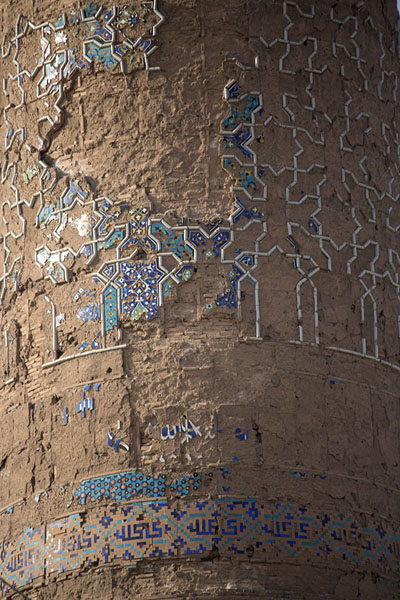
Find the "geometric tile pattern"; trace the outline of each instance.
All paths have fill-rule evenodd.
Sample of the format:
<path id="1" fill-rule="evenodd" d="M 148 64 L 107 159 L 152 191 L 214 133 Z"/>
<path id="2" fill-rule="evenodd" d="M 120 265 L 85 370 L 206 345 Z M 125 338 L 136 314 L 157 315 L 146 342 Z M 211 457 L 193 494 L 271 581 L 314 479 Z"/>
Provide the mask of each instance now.
<path id="1" fill-rule="evenodd" d="M 214 548 L 221 557 L 250 556 L 260 561 L 274 559 L 305 562 L 311 557 L 323 567 L 339 568 L 342 561 L 349 562 L 356 567 L 373 566 L 380 575 L 398 579 L 400 575 L 400 567 L 397 549 L 400 541 L 400 529 L 373 521 L 364 524 L 359 516 L 313 513 L 304 508 L 284 504 L 268 505 L 256 499 L 221 498 L 214 500 L 173 503 L 157 499 L 89 510 L 84 514 L 74 514 L 46 525 L 36 530 L 27 530 L 12 542 L 3 542 L 0 546 L 0 577 L 10 586 L 19 587 L 33 581 L 39 584 L 63 572 L 95 566 L 136 563 L 143 559 L 181 557 L 194 555 L 205 556 Z M 3 584 L 2 595 L 7 593 Z"/>
<path id="2" fill-rule="evenodd" d="M 263 215 L 255 206 L 247 207 L 245 199 L 235 196 L 234 211 L 228 224 L 222 226 L 222 221 L 204 226 L 185 224 L 179 220 L 173 226 L 163 219 L 151 218 L 147 207 L 133 208 L 122 202 L 116 202 L 106 197 L 92 199 L 85 188 L 76 179 L 57 201 L 59 225 L 56 229 L 58 240 L 68 237 L 64 232 L 73 216 L 75 210 L 88 211 L 91 227 L 81 234 L 84 238 L 80 247 L 67 247 L 62 251 L 46 247 L 37 250 L 36 264 L 48 270 L 47 276 L 55 283 L 68 281 L 68 270 L 63 263 L 63 257 L 70 261 L 83 256 L 89 265 L 99 256 L 101 265 L 93 276 L 95 282 L 102 284 L 101 295 L 97 304 L 89 304 L 79 310 L 78 317 L 83 323 L 100 319 L 103 335 L 117 325 L 122 312 L 137 320 L 143 317 L 149 320 L 159 315 L 159 308 L 177 285 L 190 279 L 200 258 L 208 260 L 217 258 L 230 267 L 227 289 L 215 298 L 214 305 L 238 309 L 241 283 L 247 279 L 254 285 L 255 281 L 251 274 L 256 265 L 254 254 L 236 249 L 234 259 L 225 255 L 225 251 L 235 249 L 235 234 L 246 230 L 253 224 L 259 225 Z M 253 122 L 262 112 L 261 96 L 254 93 L 241 112 L 236 114 L 236 108 L 232 107 L 232 115 L 225 124 L 234 131 L 234 125 L 238 119 L 242 126 Z M 237 87 L 233 86 L 228 92 L 235 102 L 241 100 Z M 137 252 L 148 255 L 156 258 L 151 261 L 138 260 Z M 51 213 L 41 224 L 45 229 L 54 217 Z M 53 265 L 58 267 L 63 276 L 56 280 Z M 261 236 L 256 239 L 257 244 L 265 235 L 265 223 L 260 230 Z M 98 344 L 86 344 L 88 348 L 102 347 Z M 100 34 L 95 22 L 93 32 Z M 123 17 L 129 20 L 132 16 L 129 12 Z M 44 167 L 46 174 L 51 169 Z M 245 143 L 242 135 L 241 144 Z"/>
<path id="3" fill-rule="evenodd" d="M 19 14 L 14 30 L 4 37 L 2 45 L 2 58 L 10 64 L 4 70 L 9 73 L 3 80 L 3 89 L 6 100 L 3 116 L 6 129 L 5 142 L 6 155 L 0 183 L 9 183 L 11 198 L 5 198 L 0 205 L 0 211 L 10 210 L 11 217 L 3 243 L 5 259 L 0 278 L 0 302 L 4 296 L 8 277 L 12 277 L 18 263 L 22 261 L 24 257 L 14 255 L 13 242 L 25 236 L 27 221 L 23 213 L 27 208 L 36 210 L 36 226 L 44 226 L 51 220 L 59 220 L 59 226 L 55 231 L 55 236 L 59 235 L 65 225 L 63 221 L 65 212 L 74 208 L 77 200 L 85 201 L 87 194 L 76 181 L 70 181 L 70 186 L 59 199 L 53 193 L 56 181 L 53 170 L 40 160 L 35 162 L 32 156 L 33 149 L 46 150 L 51 140 L 52 132 L 62 122 L 63 104 L 70 89 L 71 83 L 76 75 L 99 70 L 114 72 L 118 70 L 127 74 L 138 69 L 154 70 L 149 63 L 149 57 L 156 49 L 156 33 L 164 18 L 157 6 L 157 0 L 132 0 L 127 4 L 105 8 L 91 1 L 85 8 L 71 8 L 68 12 L 62 13 L 56 21 L 35 23 Z M 29 127 L 21 127 L 19 113 L 36 100 L 40 100 L 40 113 L 33 117 Z M 11 154 L 17 147 L 28 158 L 15 161 Z M 61 264 L 58 271 L 64 271 Z"/>
<path id="4" fill-rule="evenodd" d="M 13 586 L 18 586 L 26 585 L 33 581 L 40 580 L 44 575 L 45 535 L 46 528 L 43 526 L 36 529 L 26 529 L 20 536 L 17 541 L 13 543 L 8 541 L 0 542 L 0 554 L 1 558 L 0 567 L 0 575 L 2 578 L 2 585 L 6 582 Z M 2 595 L 6 595 L 7 590 L 2 590 Z"/>
<path id="5" fill-rule="evenodd" d="M 229 282 L 206 308 L 225 307 L 236 309 L 249 339 L 263 339 L 268 316 L 263 314 L 264 300 L 271 301 L 264 266 L 278 260 L 293 280 L 291 302 L 293 317 L 288 323 L 289 341 L 336 344 L 337 336 L 326 333 L 332 329 L 322 309 L 327 295 L 326 277 L 332 275 L 349 288 L 348 305 L 355 304 L 361 326 L 356 335 L 342 332 L 342 348 L 380 360 L 389 353 L 392 365 L 398 352 L 399 329 L 400 273 L 399 232 L 398 135 L 393 124 L 367 114 L 360 91 L 372 89 L 377 103 L 396 101 L 398 82 L 391 52 L 382 53 L 382 32 L 369 16 L 370 45 L 364 45 L 376 54 L 373 69 L 361 54 L 362 12 L 341 17 L 331 10 L 327 16 L 339 39 L 344 32 L 344 23 L 354 23 L 354 32 L 345 43 L 334 41 L 327 52 L 315 26 L 316 11 L 307 12 L 294 0 L 280 2 L 284 27 L 274 40 L 252 37 L 248 44 L 255 54 L 254 81 L 267 80 L 270 67 L 289 87 L 271 98 L 269 88 L 258 91 L 232 80 L 224 87 L 228 110 L 221 127 L 222 165 L 231 178 L 235 205 L 228 222 L 194 226 L 181 221 L 171 225 L 160 218 L 150 219 L 147 207 L 136 209 L 104 197 L 97 197 L 81 182 L 70 179 L 65 190 L 58 190 L 55 169 L 32 156 L 32 148 L 45 150 L 59 124 L 73 77 L 94 70 L 130 72 L 137 68 L 150 68 L 148 60 L 155 47 L 156 32 L 163 19 L 156 1 L 132 0 L 129 4 L 104 8 L 95 3 L 62 14 L 57 21 L 35 24 L 18 16 L 15 31 L 3 39 L 2 50 L 7 76 L 3 81 L 5 140 L 5 155 L 0 182 L 6 186 L 0 206 L 6 230 L 3 240 L 4 262 L 0 276 L 0 303 L 4 298 L 8 282 L 23 282 L 28 261 L 20 249 L 29 223 L 36 219 L 36 226 L 45 229 L 49 241 L 35 250 L 35 263 L 55 285 L 70 282 L 74 260 L 83 259 L 93 265 L 98 257 L 99 271 L 94 276 L 102 285 L 99 299 L 102 341 L 86 342 L 86 349 L 104 347 L 118 336 L 106 334 L 120 322 L 120 312 L 126 312 L 132 319 L 156 317 L 166 297 L 172 297 L 176 285 L 190 277 L 199 259 L 217 259 L 229 268 Z M 337 73 L 339 99 L 333 114 L 328 92 L 315 94 L 317 83 L 333 72 Z M 388 328 L 380 320 L 381 306 L 386 301 L 385 288 L 393 296 L 396 307 Z M 43 103 L 38 120 L 29 127 L 20 126 L 21 118 L 38 99 Z M 68 234 L 78 223 L 84 239 L 78 248 Z M 329 145 L 338 150 L 338 173 L 330 166 Z M 284 156 L 273 151 L 276 137 L 286 140 Z M 302 40 L 297 39 L 291 10 L 301 24 Z M 344 130 L 331 126 L 339 113 Z M 359 81 L 352 87 L 352 68 L 357 68 Z M 325 130 L 337 140 L 326 143 Z M 144 251 L 152 265 L 140 261 Z M 33 211 L 30 221 L 25 217 L 28 209 Z M 373 136 L 381 141 L 371 148 Z M 364 147 L 364 156 L 358 157 L 359 147 Z M 355 55 L 342 50 L 354 47 Z M 298 56 L 303 43 L 305 55 Z M 36 55 L 28 50 L 36 45 Z"/>
<path id="6" fill-rule="evenodd" d="M 229 225 L 223 226 L 219 224 L 204 227 L 197 225 L 168 224 L 165 220 L 150 216 L 149 208 L 143 207 L 132 208 L 122 202 L 113 202 L 110 198 L 84 199 L 84 192 L 78 181 L 74 183 L 74 189 L 82 191 L 74 196 L 62 218 L 63 209 L 59 210 L 59 220 L 62 225 L 58 230 L 60 240 L 66 236 L 64 231 L 74 213 L 68 214 L 71 208 L 88 211 L 92 225 L 83 235 L 84 239 L 79 247 L 69 246 L 63 250 L 52 250 L 46 246 L 36 250 L 36 265 L 42 268 L 56 264 L 62 270 L 63 278 L 56 281 L 53 271 L 51 277 L 53 283 L 69 281 L 68 269 L 63 263 L 64 258 L 69 261 L 82 257 L 90 265 L 97 256 L 99 265 L 92 275 L 94 283 L 100 284 L 97 299 L 78 309 L 77 318 L 83 323 L 100 321 L 104 345 L 97 340 L 86 343 L 78 349 L 94 349 L 106 347 L 105 333 L 118 326 L 122 312 L 136 320 L 143 318 L 149 320 L 157 317 L 165 299 L 176 286 L 191 279 L 195 271 L 195 264 L 200 259 L 218 258 L 223 261 L 224 248 L 232 244 L 233 234 Z M 236 307 L 240 280 L 244 275 L 244 270 L 236 262 L 231 268 L 228 279 L 229 285 L 228 290 L 215 298 L 215 306 Z M 243 215 L 247 225 L 259 217 L 250 212 Z M 85 291 L 80 287 L 80 296 Z M 75 293 L 74 300 L 79 296 Z"/>
<path id="7" fill-rule="evenodd" d="M 109 285 L 104 291 L 105 313 L 105 327 L 106 331 L 110 330 L 114 327 L 116 327 L 118 322 L 117 317 L 118 313 L 117 302 L 117 292 L 115 288 Z"/>
<path id="8" fill-rule="evenodd" d="M 164 475 L 154 476 L 135 471 L 126 471 L 82 480 L 80 488 L 75 491 L 76 495 L 80 497 L 82 504 L 95 501 L 104 498 L 108 498 L 122 502 L 130 500 L 136 496 L 148 496 L 153 498 L 164 497 L 168 488 L 178 496 L 183 497 L 187 495 L 189 491 L 198 489 L 200 485 L 200 476 L 196 473 L 189 476 L 183 476 L 171 481 L 167 481 L 167 476 Z"/>
<path id="9" fill-rule="evenodd" d="M 398 168 L 398 157 L 394 155 L 387 178 L 387 190 L 380 184 L 374 187 L 367 177 L 363 163 L 369 164 L 367 149 L 360 163 L 360 172 L 347 161 L 353 151 L 352 145 L 344 141 L 349 133 L 350 123 L 348 105 L 352 105 L 353 114 L 357 115 L 353 90 L 345 91 L 346 130 L 340 134 L 338 144 L 342 151 L 342 175 L 343 189 L 337 196 L 341 212 L 334 216 L 337 221 L 347 219 L 351 224 L 348 235 L 342 241 L 336 229 L 327 230 L 324 209 L 327 184 L 324 127 L 320 127 L 318 135 L 310 132 L 306 117 L 309 106 L 302 107 L 296 115 L 288 108 L 288 96 L 303 104 L 299 97 L 284 93 L 282 97 L 282 108 L 289 120 L 278 118 L 271 108 L 271 114 L 264 114 L 264 99 L 262 93 L 245 89 L 232 79 L 225 87 L 225 98 L 229 105 L 229 112 L 222 122 L 222 165 L 232 179 L 236 210 L 231 216 L 231 240 L 221 250 L 221 262 L 232 264 L 231 289 L 216 298 L 213 304 L 240 308 L 242 283 L 249 282 L 245 294 L 254 297 L 255 338 L 260 338 L 260 309 L 262 293 L 263 264 L 280 256 L 293 266 L 298 278 L 292 305 L 297 312 L 298 334 L 292 341 L 299 343 L 305 340 L 304 322 L 305 296 L 310 291 L 308 340 L 320 344 L 321 317 L 319 306 L 322 290 L 318 285 L 323 267 L 333 274 L 335 263 L 341 262 L 337 255 L 346 256 L 346 275 L 357 275 L 360 293 L 356 300 L 359 306 L 361 323 L 369 325 L 360 333 L 361 345 L 351 349 L 378 359 L 383 354 L 379 350 L 378 306 L 385 301 L 379 290 L 387 282 L 396 298 L 400 302 L 400 256 L 397 247 L 381 248 L 376 238 L 369 239 L 369 223 L 376 223 L 378 209 L 383 201 L 390 216 L 399 200 L 398 186 L 392 190 Z M 272 61 L 272 46 L 282 44 L 282 56 L 295 55 L 299 42 L 286 38 L 287 29 L 282 37 L 268 42 L 262 37 L 249 43 L 256 56 L 256 69 L 263 70 L 266 77 Z M 268 204 L 271 194 L 270 190 L 285 174 L 289 177 L 278 194 L 283 219 L 279 241 L 271 239 L 267 231 L 278 221 Z M 237 241 L 248 226 L 243 218 L 259 222 L 263 229 L 258 233 L 254 230 L 254 244 L 243 246 Z M 281 165 L 273 153 L 273 138 L 288 134 L 286 161 Z M 314 70 L 312 53 L 303 74 L 310 81 L 306 91 L 314 107 L 317 99 L 312 95 L 314 73 L 322 73 L 326 66 Z M 289 29 L 294 24 L 287 15 L 288 3 L 299 8 L 296 2 L 282 2 L 283 13 L 289 20 Z M 284 76 L 297 74 L 285 68 L 282 57 L 277 68 Z M 365 257 L 367 247 L 377 248 L 374 258 L 368 262 Z M 388 216 L 385 227 L 398 236 L 400 226 L 393 227 Z M 360 207 L 349 206 L 345 197 L 356 197 Z M 314 13 L 307 15 L 302 14 L 312 31 Z M 367 133 L 371 130 L 368 114 L 360 112 L 367 120 Z M 301 240 L 308 250 L 301 249 L 293 236 Z M 306 144 L 309 155 L 306 163 L 299 158 L 306 153 Z M 331 15 L 331 19 L 339 26 L 344 22 Z M 338 61 L 337 46 L 333 43 L 333 54 Z M 269 209 L 271 217 L 268 221 L 263 214 Z M 394 75 L 394 90 L 398 85 L 397 75 Z M 378 98 L 382 100 L 380 86 L 378 82 Z M 394 244 L 394 237 L 387 236 L 387 241 Z M 386 155 L 392 151 L 386 142 Z M 382 68 L 381 82 L 387 71 Z M 318 45 L 314 37 L 315 53 Z M 398 133 L 390 132 L 398 140 Z M 311 183 L 304 186 L 304 178 Z M 296 219 L 288 216 L 296 212 Z M 289 154 L 292 143 L 293 157 Z M 326 112 L 323 119 L 330 119 Z M 364 201 L 366 208 L 361 210 Z"/>
<path id="10" fill-rule="evenodd" d="M 155 261 L 147 265 L 136 263 L 122 262 L 120 265 L 121 273 L 121 277 L 115 280 L 122 291 L 122 308 L 124 312 L 132 316 L 137 320 L 142 314 L 146 313 L 148 320 L 157 315 L 158 301 L 157 285 L 165 273 L 158 269 Z"/>
<path id="11" fill-rule="evenodd" d="M 322 289 L 322 270 L 333 273 L 342 259 L 345 264 L 345 276 L 356 276 L 359 289 L 354 292 L 363 325 L 360 334 L 361 344 L 351 349 L 377 359 L 385 354 L 380 349 L 382 330 L 378 317 L 378 307 L 387 300 L 382 291 L 387 282 L 396 298 L 395 309 L 400 299 L 400 258 L 398 247 L 389 231 L 398 236 L 400 227 L 391 217 L 399 203 L 397 135 L 396 124 L 376 123 L 373 134 L 385 141 L 385 157 L 389 156 L 387 177 L 383 185 L 377 168 L 374 181 L 363 165 L 375 162 L 364 146 L 362 158 L 355 160 L 356 143 L 357 127 L 367 137 L 372 131 L 373 114 L 368 115 L 357 101 L 356 90 L 343 84 L 343 104 L 336 103 L 334 114 L 345 114 L 345 129 L 338 132 L 337 146 L 341 151 L 341 189 L 337 188 L 335 201 L 340 208 L 331 221 L 329 204 L 329 163 L 326 159 L 327 148 L 324 133 L 333 124 L 329 113 L 333 104 L 326 110 L 320 106 L 321 119 L 314 128 L 307 115 L 330 96 L 327 90 L 323 99 L 316 97 L 314 75 L 329 72 L 329 59 L 320 57 L 313 19 L 317 15 L 314 5 L 309 14 L 303 13 L 299 3 L 283 1 L 282 13 L 288 20 L 283 32 L 274 39 L 254 38 L 249 44 L 255 55 L 255 80 L 259 69 L 260 78 L 267 77 L 273 63 L 288 88 L 287 92 L 275 94 L 279 110 L 263 104 L 272 94 L 266 90 L 264 97 L 258 92 L 245 89 L 232 79 L 225 88 L 225 97 L 229 105 L 229 112 L 222 122 L 222 165 L 232 179 L 237 209 L 231 220 L 235 225 L 245 215 L 258 215 L 265 227 L 265 234 L 255 239 L 254 248 L 234 247 L 234 263 L 243 273 L 238 277 L 235 296 L 240 309 L 240 288 L 245 279 L 252 283 L 255 308 L 255 338 L 260 336 L 260 299 L 265 292 L 259 284 L 262 277 L 262 263 L 282 257 L 292 266 L 298 276 L 293 306 L 297 312 L 298 336 L 291 340 L 297 343 L 307 340 L 319 345 L 321 328 L 321 296 L 327 292 Z M 372 89 L 379 100 L 383 100 L 381 87 L 390 69 L 379 62 L 382 34 L 373 22 L 375 59 L 378 73 L 366 73 L 359 67 L 363 81 L 360 89 Z M 339 54 L 345 46 L 332 42 L 332 54 L 343 74 L 350 69 L 349 61 Z M 314 50 L 302 67 L 296 59 L 299 45 L 313 39 Z M 289 138 L 283 162 L 274 155 L 274 143 L 281 135 Z M 379 233 L 370 237 L 370 223 L 379 223 L 385 229 L 386 240 L 381 245 Z M 292 26 L 298 27 L 301 21 L 304 28 L 302 41 L 287 33 Z M 330 19 L 339 29 L 351 16 L 338 17 L 331 12 Z M 269 211 L 268 230 L 280 226 L 279 238 L 267 235 L 267 220 L 262 213 Z M 281 204 L 281 215 L 275 215 L 267 203 L 275 193 L 275 205 Z M 392 93 L 386 92 L 391 100 L 395 100 L 399 77 L 393 72 Z M 294 22 L 287 12 L 290 4 L 302 15 Z M 361 32 L 362 16 L 354 18 L 355 27 Z M 291 84 L 297 83 L 298 88 L 293 96 L 288 75 L 293 75 Z M 307 86 L 304 91 L 298 75 L 301 70 Z M 308 310 L 308 330 L 305 334 L 304 310 Z M 366 256 L 366 248 L 376 249 L 372 259 Z M 391 149 L 386 128 L 396 142 Z M 308 307 L 304 298 L 308 293 L 312 299 Z M 222 263 L 229 250 L 228 244 L 224 249 Z M 294 71 L 285 62 L 297 65 Z M 361 49 L 353 36 L 358 54 Z M 362 115 L 365 120 L 365 124 L 358 123 Z M 380 114 L 377 106 L 371 113 Z M 397 327 L 396 314 L 392 326 Z M 388 63 L 394 59 L 387 54 Z"/>

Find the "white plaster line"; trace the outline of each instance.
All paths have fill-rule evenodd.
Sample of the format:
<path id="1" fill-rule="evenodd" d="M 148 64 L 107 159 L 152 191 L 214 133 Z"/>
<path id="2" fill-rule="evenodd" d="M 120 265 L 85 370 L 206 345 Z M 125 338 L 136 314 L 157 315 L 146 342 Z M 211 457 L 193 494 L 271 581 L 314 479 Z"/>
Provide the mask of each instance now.
<path id="1" fill-rule="evenodd" d="M 73 359 L 79 358 L 90 355 L 124 349 L 128 345 L 124 344 L 122 345 L 114 346 L 114 347 L 98 349 L 80 353 L 79 354 L 75 354 L 42 364 L 43 369 L 51 367 Z"/>
<path id="2" fill-rule="evenodd" d="M 359 358 L 365 358 L 376 362 L 383 365 L 390 367 L 395 370 L 400 372 L 400 367 L 394 364 L 384 360 L 377 358 L 374 356 L 347 349 L 333 346 L 325 346 L 311 342 L 304 342 L 297 340 L 289 340 L 289 343 L 299 345 L 305 345 L 310 346 L 324 350 L 330 350 L 334 351 L 353 355 Z"/>

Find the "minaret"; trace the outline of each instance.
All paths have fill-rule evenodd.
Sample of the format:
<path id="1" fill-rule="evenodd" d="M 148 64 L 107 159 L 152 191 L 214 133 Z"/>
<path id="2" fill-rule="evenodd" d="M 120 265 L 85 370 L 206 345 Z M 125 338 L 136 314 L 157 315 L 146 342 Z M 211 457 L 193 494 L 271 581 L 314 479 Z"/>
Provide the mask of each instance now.
<path id="1" fill-rule="evenodd" d="M 364 600 L 397 598 L 400 575 L 400 454 L 399 450 L 400 298 L 399 99 L 397 11 L 394 0 L 247 0 L 153 0 L 111 4 L 4 0 L 0 8 L 2 101 L 0 316 L 1 320 L 0 491 L 0 597 L 45 600 L 215 598 Z"/>

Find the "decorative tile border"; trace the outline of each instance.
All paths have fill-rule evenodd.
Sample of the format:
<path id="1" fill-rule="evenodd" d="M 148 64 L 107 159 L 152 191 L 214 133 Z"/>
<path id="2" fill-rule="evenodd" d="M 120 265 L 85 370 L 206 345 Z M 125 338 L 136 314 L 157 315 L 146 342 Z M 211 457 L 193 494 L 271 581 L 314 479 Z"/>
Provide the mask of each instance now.
<path id="1" fill-rule="evenodd" d="M 132 499 L 137 496 L 148 496 L 154 498 L 164 497 L 168 488 L 179 497 L 184 497 L 192 490 L 197 490 L 201 482 L 201 478 L 199 474 L 185 475 L 170 481 L 166 475 L 160 475 L 156 476 L 148 475 L 142 472 L 132 471 L 125 471 L 97 477 L 90 478 L 82 480 L 80 488 L 75 491 L 76 495 L 80 497 L 82 505 L 83 504 L 101 499 L 108 498 L 119 501 L 127 501 Z"/>
<path id="2" fill-rule="evenodd" d="M 3 581 L 1 592 L 4 597 L 8 591 L 4 584 L 19 587 L 34 582 L 39 585 L 63 572 L 95 566 L 118 564 L 132 565 L 143 559 L 197 556 L 205 556 L 212 551 L 222 558 L 238 557 L 251 558 L 267 562 L 275 558 L 310 562 L 337 569 L 342 562 L 355 566 L 370 565 L 382 576 L 388 576 L 393 580 L 400 577 L 400 565 L 398 551 L 400 540 L 400 528 L 381 524 L 375 521 L 365 524 L 360 516 L 326 514 L 322 512 L 316 514 L 303 507 L 295 508 L 288 504 L 268 505 L 256 499 L 221 498 L 216 500 L 201 500 L 189 502 L 173 503 L 157 499 L 91 510 L 83 514 L 78 513 L 36 529 L 28 529 L 14 541 L 0 543 L 0 576 Z"/>

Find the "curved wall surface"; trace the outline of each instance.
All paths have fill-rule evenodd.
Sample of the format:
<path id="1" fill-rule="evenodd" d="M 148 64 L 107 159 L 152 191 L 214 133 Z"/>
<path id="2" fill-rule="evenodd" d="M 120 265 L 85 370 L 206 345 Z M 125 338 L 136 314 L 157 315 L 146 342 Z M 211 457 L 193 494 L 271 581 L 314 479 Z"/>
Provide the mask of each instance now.
<path id="1" fill-rule="evenodd" d="M 397 15 L 394 1 L 229 0 L 156 0 L 108 6 L 29 0 L 2 2 L 2 98 L 0 319 L 3 335 L 0 348 L 1 390 L 0 423 L 0 593 L 2 597 L 108 599 L 226 598 L 397 599 L 400 570 L 399 435 L 400 316 L 399 177 Z"/>

